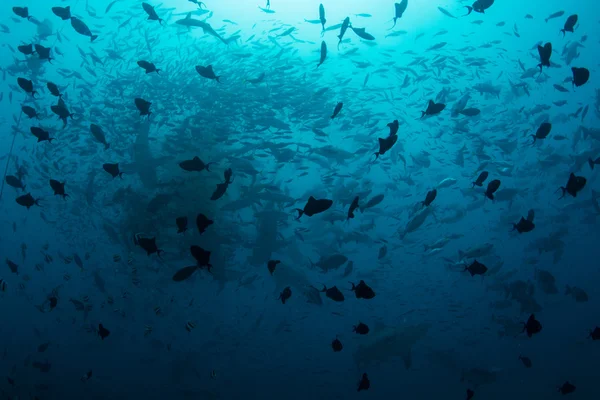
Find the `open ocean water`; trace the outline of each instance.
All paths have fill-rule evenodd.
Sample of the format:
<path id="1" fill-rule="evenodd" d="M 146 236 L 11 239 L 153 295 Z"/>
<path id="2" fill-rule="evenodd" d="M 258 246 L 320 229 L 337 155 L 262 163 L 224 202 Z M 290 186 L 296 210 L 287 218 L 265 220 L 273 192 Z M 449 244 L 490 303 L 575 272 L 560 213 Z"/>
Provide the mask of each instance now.
<path id="1" fill-rule="evenodd" d="M 276 399 L 531 400 L 600 398 L 600 251 L 600 164 L 599 15 L 594 1 L 440 0 L 323 0 L 249 0 L 79 1 L 3 0 L 0 8 L 0 163 L 3 173 L 0 210 L 0 399 Z"/>

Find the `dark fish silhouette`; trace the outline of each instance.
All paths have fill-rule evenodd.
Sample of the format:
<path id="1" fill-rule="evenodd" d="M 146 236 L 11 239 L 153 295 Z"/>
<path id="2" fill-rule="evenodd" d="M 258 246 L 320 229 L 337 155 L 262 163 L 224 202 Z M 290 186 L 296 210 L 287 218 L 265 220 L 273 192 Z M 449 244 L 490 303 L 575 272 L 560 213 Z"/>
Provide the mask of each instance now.
<path id="1" fill-rule="evenodd" d="M 199 234 L 203 234 L 208 227 L 214 223 L 214 221 L 210 219 L 200 212 L 197 216 L 196 220 L 196 224 Z"/>
<path id="2" fill-rule="evenodd" d="M 543 122 L 538 128 L 535 134 L 536 135 L 532 135 L 533 139 L 533 143 L 535 143 L 537 139 L 545 139 L 549 134 L 552 128 L 552 124 L 548 122 Z"/>
<path id="3" fill-rule="evenodd" d="M 211 272 L 212 264 L 210 264 L 210 260 L 211 252 L 204 249 L 196 245 L 192 245 L 190 248 L 191 255 L 193 256 L 196 261 L 199 268 L 206 267 L 209 273 Z"/>
<path id="4" fill-rule="evenodd" d="M 523 217 L 522 216 L 520 220 L 517 224 L 513 224 L 513 231 L 516 230 L 520 233 L 525 233 L 530 232 L 535 228 L 535 224 L 531 221 L 528 220 Z"/>
<path id="5" fill-rule="evenodd" d="M 358 325 L 353 326 L 353 332 L 355 332 L 359 334 L 364 335 L 368 334 L 370 330 L 368 326 L 365 324 L 361 322 L 360 321 Z"/>
<path id="6" fill-rule="evenodd" d="M 215 162 L 204 163 L 199 157 L 195 156 L 193 159 L 189 160 L 185 160 L 179 163 L 179 165 L 183 170 L 191 172 L 199 172 L 204 170 L 205 169 L 210 172 L 209 167 L 209 166 Z"/>
<path id="7" fill-rule="evenodd" d="M 317 68 L 321 65 L 322 65 L 325 60 L 327 56 L 327 46 L 324 40 L 321 44 L 320 58 L 319 65 L 318 63 Z"/>
<path id="8" fill-rule="evenodd" d="M 491 200 L 494 200 L 494 193 L 497 191 L 501 184 L 501 180 L 496 179 L 489 182 L 487 188 L 485 192 L 485 196 Z"/>
<path id="9" fill-rule="evenodd" d="M 35 50 L 38 55 L 40 60 L 47 60 L 50 64 L 53 59 L 50 55 L 51 48 L 48 48 L 43 46 L 39 44 L 34 44 Z"/>
<path id="10" fill-rule="evenodd" d="M 578 15 L 574 13 L 574 15 L 569 16 L 565 22 L 563 29 L 559 31 L 563 33 L 563 37 L 566 36 L 566 32 L 569 32 L 574 33 L 574 28 L 577 23 L 578 19 Z"/>
<path id="11" fill-rule="evenodd" d="M 19 77 L 17 80 L 18 85 L 27 93 L 32 95 L 32 97 L 36 97 L 35 96 L 38 92 L 33 89 L 33 83 L 32 81 L 25 78 Z"/>
<path id="12" fill-rule="evenodd" d="M 63 199 L 65 199 L 70 196 L 69 195 L 65 193 L 65 183 L 67 182 L 62 182 L 62 183 L 56 180 L 52 179 L 51 178 L 49 182 L 53 192 L 54 190 L 54 195 L 58 195 L 63 197 Z"/>
<path id="13" fill-rule="evenodd" d="M 145 70 L 146 74 L 148 74 L 154 72 L 159 73 L 160 69 L 157 69 L 155 65 L 152 63 L 147 61 L 141 60 L 137 62 L 138 66 L 139 66 Z"/>
<path id="14" fill-rule="evenodd" d="M 39 201 L 39 199 L 34 199 L 32 195 L 29 193 L 25 194 L 16 198 L 17 205 L 18 204 L 27 208 L 28 209 L 35 205 L 40 206 Z"/>
<path id="15" fill-rule="evenodd" d="M 38 142 L 47 141 L 51 143 L 54 138 L 50 138 L 49 133 L 41 128 L 37 127 L 31 127 L 30 130 L 32 134 L 36 137 Z"/>
<path id="16" fill-rule="evenodd" d="M 322 32 L 326 31 L 325 30 L 326 19 L 325 16 L 325 10 L 323 4 L 320 4 L 319 9 L 319 20 L 322 26 Z"/>
<path id="17" fill-rule="evenodd" d="M 343 104 L 344 103 L 340 102 L 335 106 L 335 108 L 331 117 L 331 119 L 334 119 L 339 113 L 342 110 Z"/>
<path id="18" fill-rule="evenodd" d="M 292 293 L 291 289 L 288 285 L 288 287 L 284 288 L 285 289 L 281 292 L 279 297 L 278 300 L 281 300 L 282 304 L 286 304 L 284 303 L 291 297 Z"/>
<path id="19" fill-rule="evenodd" d="M 432 203 L 435 199 L 437 195 L 437 191 L 438 190 L 434 189 L 430 191 L 429 190 L 424 201 L 421 202 L 422 206 L 422 207 L 426 207 L 432 204 Z"/>
<path id="20" fill-rule="evenodd" d="M 368 379 L 368 375 L 365 373 L 363 373 L 363 374 L 360 381 L 359 380 L 357 391 L 359 392 L 363 390 L 368 390 L 370 387 L 370 380 Z"/>
<path id="21" fill-rule="evenodd" d="M 350 22 L 350 21 L 349 17 L 346 17 L 344 20 L 340 29 L 340 34 L 337 36 L 339 40 L 338 43 L 338 50 L 347 29 L 348 29 Z"/>
<path id="22" fill-rule="evenodd" d="M 320 292 L 325 293 L 326 297 L 327 297 L 337 302 L 343 302 L 345 299 L 343 293 L 335 286 L 329 288 L 329 289 L 324 285 L 322 286 L 324 286 L 322 290 L 320 290 Z"/>
<path id="23" fill-rule="evenodd" d="M 91 42 L 95 41 L 98 37 L 98 35 L 93 35 L 91 31 L 87 25 L 81 20 L 76 17 L 71 17 L 71 24 L 73 28 L 74 28 L 76 32 L 84 36 L 89 37 Z"/>
<path id="24" fill-rule="evenodd" d="M 25 55 L 33 55 L 31 54 L 35 53 L 34 46 L 33 44 L 29 44 L 27 45 L 21 45 L 17 47 L 18 51 L 24 54 Z"/>
<path id="25" fill-rule="evenodd" d="M 366 28 L 356 28 L 352 26 L 350 26 L 350 27 L 355 34 L 361 38 L 367 40 L 372 41 L 370 40 L 375 40 L 374 36 L 366 32 Z"/>
<path id="26" fill-rule="evenodd" d="M 90 126 L 90 130 L 92 134 L 96 141 L 104 145 L 105 146 L 105 150 L 110 148 L 110 144 L 106 142 L 106 137 L 101 127 L 95 124 L 91 124 Z"/>
<path id="27" fill-rule="evenodd" d="M 173 275 L 172 280 L 176 282 L 180 282 L 186 280 L 192 276 L 199 268 L 197 265 L 193 265 L 195 266 L 190 266 L 184 267 L 179 270 Z"/>
<path id="28" fill-rule="evenodd" d="M 47 82 L 47 87 L 50 92 L 53 96 L 61 98 L 62 96 L 62 94 L 60 92 L 60 90 L 57 85 L 51 82 Z"/>
<path id="29" fill-rule="evenodd" d="M 398 19 L 402 17 L 403 13 L 407 10 L 408 0 L 402 0 L 401 3 L 396 3 L 394 4 L 395 8 L 395 17 L 394 15 L 393 21 L 394 25 L 389 29 L 393 29 L 396 25 Z"/>
<path id="30" fill-rule="evenodd" d="M 223 196 L 225 194 L 229 184 L 228 182 L 223 182 L 225 183 L 220 183 L 216 185 L 216 189 L 215 190 L 211 196 L 210 200 L 217 200 Z"/>
<path id="31" fill-rule="evenodd" d="M 5 181 L 8 185 L 17 189 L 21 189 L 23 192 L 25 189 L 26 185 L 23 184 L 22 180 L 12 175 L 8 175 L 5 177 Z"/>
<path id="32" fill-rule="evenodd" d="M 600 340 L 600 327 L 595 327 L 595 329 L 591 331 L 590 330 L 589 338 L 592 338 L 593 341 Z"/>
<path id="33" fill-rule="evenodd" d="M 396 142 L 399 136 L 395 135 L 391 135 L 386 138 L 378 138 L 379 147 L 379 151 L 375 153 L 374 154 L 376 158 L 374 159 L 377 160 L 380 155 L 384 155 L 387 151 L 391 149 Z"/>
<path id="34" fill-rule="evenodd" d="M 34 118 L 39 119 L 39 116 L 36 110 L 33 108 L 29 106 L 25 106 L 25 105 L 21 108 L 23 112 L 23 113 L 27 115 L 30 119 Z"/>
<path id="35" fill-rule="evenodd" d="M 481 187 L 487 178 L 489 174 L 487 171 L 482 171 L 477 178 L 475 182 L 473 182 L 473 189 L 475 185 Z"/>
<path id="36" fill-rule="evenodd" d="M 57 16 L 63 20 L 67 20 L 71 18 L 70 6 L 66 6 L 68 7 L 52 7 L 52 12 Z"/>
<path id="37" fill-rule="evenodd" d="M 281 263 L 281 261 L 279 260 L 269 260 L 267 264 L 268 270 L 271 275 L 275 272 L 277 265 Z"/>
<path id="38" fill-rule="evenodd" d="M 488 270 L 488 269 L 485 265 L 481 263 L 476 260 L 474 260 L 469 266 L 465 266 L 465 267 L 464 271 L 468 271 L 469 272 L 471 276 L 480 275 L 484 275 Z"/>
<path id="39" fill-rule="evenodd" d="M 98 336 L 103 340 L 107 338 L 110 334 L 110 331 L 100 324 L 98 326 Z"/>
<path id="40" fill-rule="evenodd" d="M 213 69 L 212 65 L 209 65 L 205 67 L 203 66 L 196 66 L 195 68 L 198 74 L 203 77 L 208 79 L 215 80 L 221 84 L 220 80 L 221 76 L 216 76 Z"/>
<path id="41" fill-rule="evenodd" d="M 99 324 L 98 330 L 98 334 L 101 338 L 103 340 L 106 338 L 110 335 L 110 331 L 107 329 L 101 324 Z"/>
<path id="42" fill-rule="evenodd" d="M 296 209 L 300 215 L 295 219 L 300 220 L 301 216 L 305 214 L 309 217 L 327 210 L 333 205 L 333 201 L 328 199 L 320 199 L 318 200 L 311 196 L 303 209 Z"/>
<path id="43" fill-rule="evenodd" d="M 164 251 L 158 248 L 156 244 L 156 237 L 147 238 L 143 237 L 139 234 L 135 234 L 134 237 L 134 244 L 141 247 L 142 249 L 146 251 L 148 256 L 156 253 L 159 258 Z"/>
<path id="44" fill-rule="evenodd" d="M 526 332 L 528 337 L 532 337 L 533 335 L 538 333 L 542 331 L 542 326 L 540 322 L 535 319 L 535 315 L 531 314 L 527 321 L 524 325 L 523 332 Z"/>
<path id="45" fill-rule="evenodd" d="M 562 386 L 558 387 L 558 392 L 559 392 L 564 395 L 573 393 L 576 389 L 576 386 L 572 384 L 567 381 Z"/>
<path id="46" fill-rule="evenodd" d="M 113 179 L 117 177 L 117 176 L 121 178 L 122 178 L 123 173 L 119 171 L 119 164 L 117 163 L 106 163 L 104 164 L 103 165 L 103 169 L 113 177 Z"/>
<path id="47" fill-rule="evenodd" d="M 352 202 L 348 211 L 347 220 L 355 217 L 354 212 L 359 206 L 358 201 L 359 203 L 359 198 L 357 195 Z"/>
<path id="48" fill-rule="evenodd" d="M 141 116 L 147 115 L 148 117 L 153 113 L 149 111 L 149 110 L 152 103 L 145 100 L 141 98 L 135 98 L 134 102 L 136 106 L 136 107 L 139 111 Z"/>
<path id="49" fill-rule="evenodd" d="M 163 21 L 157 14 L 154 8 L 154 7 L 147 3 L 143 2 L 142 6 L 144 10 L 148 15 L 148 20 L 152 20 L 157 21 L 162 25 L 162 21 Z"/>
<path id="50" fill-rule="evenodd" d="M 581 68 L 573 67 L 571 68 L 573 76 L 572 82 L 575 87 L 579 87 L 583 85 L 588 82 L 590 75 L 590 71 L 586 68 Z"/>
<path id="51" fill-rule="evenodd" d="M 28 11 L 28 7 L 13 7 L 12 9 L 15 14 L 20 17 L 29 20 L 31 20 L 32 16 L 30 16 Z"/>
<path id="52" fill-rule="evenodd" d="M 334 352 L 338 352 L 342 351 L 343 347 L 343 346 L 340 340 L 336 337 L 332 342 L 331 345 Z"/>
<path id="53" fill-rule="evenodd" d="M 428 116 L 435 115 L 440 113 L 445 109 L 446 105 L 441 103 L 435 103 L 434 101 L 430 100 L 429 100 L 427 108 L 424 112 L 423 110 L 421 118 L 425 117 L 426 115 Z"/>
<path id="54" fill-rule="evenodd" d="M 552 54 L 552 44 L 548 42 L 543 47 L 539 45 L 538 46 L 538 51 L 540 59 L 540 64 L 537 65 L 540 69 L 540 74 L 542 70 L 542 67 L 550 67 L 550 58 Z"/>
<path id="55" fill-rule="evenodd" d="M 582 176 L 577 176 L 573 173 L 571 173 L 567 182 L 566 187 L 560 187 L 559 190 L 562 190 L 562 196 L 559 198 L 562 199 L 567 193 L 573 197 L 576 197 L 578 192 L 580 192 L 585 186 L 587 182 L 586 178 Z"/>
<path id="56" fill-rule="evenodd" d="M 176 225 L 178 229 L 177 233 L 185 233 L 187 230 L 188 222 L 188 218 L 184 216 L 185 217 L 180 217 L 176 218 Z"/>
<path id="57" fill-rule="evenodd" d="M 360 280 L 360 281 L 356 286 L 355 284 L 350 282 L 352 286 L 351 290 L 355 292 L 355 297 L 358 299 L 371 299 L 375 297 L 375 293 L 372 288 L 367 285 L 364 281 L 365 280 Z"/>
<path id="58" fill-rule="evenodd" d="M 464 6 L 466 7 L 468 11 L 466 15 L 468 15 L 473 11 L 477 12 L 478 13 L 485 13 L 485 10 L 492 6 L 494 4 L 494 0 L 477 0 L 471 5 L 473 6 Z"/>

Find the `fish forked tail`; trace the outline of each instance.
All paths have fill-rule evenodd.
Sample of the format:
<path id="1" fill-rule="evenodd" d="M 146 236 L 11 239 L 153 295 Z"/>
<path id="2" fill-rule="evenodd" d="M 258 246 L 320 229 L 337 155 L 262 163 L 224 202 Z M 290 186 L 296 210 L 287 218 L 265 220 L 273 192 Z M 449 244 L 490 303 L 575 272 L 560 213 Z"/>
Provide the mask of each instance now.
<path id="1" fill-rule="evenodd" d="M 213 172 L 211 171 L 210 171 L 209 167 L 211 164 L 215 164 L 218 162 L 209 162 L 205 164 L 205 169 L 209 172 Z"/>
<path id="2" fill-rule="evenodd" d="M 562 190 L 562 195 L 559 199 L 559 200 L 565 197 L 566 193 L 566 189 L 565 187 L 561 187 L 555 191 L 555 193 L 559 191 L 560 190 Z"/>
<path id="3" fill-rule="evenodd" d="M 467 7 L 468 12 L 463 17 L 470 15 L 473 10 L 473 7 L 469 6 L 465 6 L 466 9 Z"/>
<path id="4" fill-rule="evenodd" d="M 297 218 L 294 219 L 299 220 L 304 213 L 305 212 L 301 209 L 297 208 L 294 210 L 298 211 L 299 214 Z M 314 262 L 313 264 L 311 260 L 311 263 L 314 267 Z"/>

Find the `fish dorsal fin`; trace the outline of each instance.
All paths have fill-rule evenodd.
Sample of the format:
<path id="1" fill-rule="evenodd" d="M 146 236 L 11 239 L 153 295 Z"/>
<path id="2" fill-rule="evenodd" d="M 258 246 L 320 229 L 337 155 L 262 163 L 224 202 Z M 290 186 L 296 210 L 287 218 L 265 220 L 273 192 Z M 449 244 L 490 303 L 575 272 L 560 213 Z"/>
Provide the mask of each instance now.
<path id="1" fill-rule="evenodd" d="M 190 11 L 186 16 L 186 18 L 184 19 L 188 20 L 192 18 L 192 14 Z"/>
<path id="2" fill-rule="evenodd" d="M 200 160 L 198 156 L 196 156 L 192 159 L 195 161 L 199 161 Z"/>
<path id="3" fill-rule="evenodd" d="M 316 201 L 316 199 L 312 196 L 310 196 L 308 200 L 310 202 Z"/>

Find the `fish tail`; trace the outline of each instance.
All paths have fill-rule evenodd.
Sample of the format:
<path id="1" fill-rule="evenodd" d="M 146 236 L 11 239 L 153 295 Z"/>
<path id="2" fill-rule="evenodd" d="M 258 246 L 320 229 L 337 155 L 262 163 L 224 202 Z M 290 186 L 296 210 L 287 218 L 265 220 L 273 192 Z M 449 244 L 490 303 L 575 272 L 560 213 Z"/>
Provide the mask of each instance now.
<path id="1" fill-rule="evenodd" d="M 94 42 L 98 37 L 98 35 L 93 35 L 89 38 L 92 39 L 89 41 Z"/>
<path id="2" fill-rule="evenodd" d="M 305 212 L 301 209 L 296 208 L 296 212 L 297 210 L 299 214 L 297 218 L 295 219 L 298 220 L 299 220 L 304 213 Z M 315 265 L 314 264 L 314 262 L 313 264 L 311 260 L 311 264 Z"/>
<path id="3" fill-rule="evenodd" d="M 121 180 L 124 173 L 122 172 L 117 175 L 120 177 Z"/>
<path id="4" fill-rule="evenodd" d="M 561 187 L 556 191 L 561 190 L 562 190 L 562 196 L 558 199 L 561 199 L 565 197 L 566 193 L 566 189 L 565 187 Z"/>
<path id="5" fill-rule="evenodd" d="M 211 172 L 209 168 L 210 165 L 212 164 L 216 164 L 216 162 L 210 162 L 206 164 L 205 167 L 208 172 Z"/>
<path id="6" fill-rule="evenodd" d="M 354 291 L 355 291 L 356 287 L 354 283 L 350 282 L 349 282 L 352 286 L 351 290 Z"/>
<path id="7" fill-rule="evenodd" d="M 220 76 L 216 76 L 215 79 L 218 83 L 221 83 L 220 78 L 222 77 Z"/>
<path id="8" fill-rule="evenodd" d="M 536 143 L 537 137 L 536 135 L 530 135 L 533 137 L 533 141 L 532 145 Z"/>
<path id="9" fill-rule="evenodd" d="M 562 29 L 559 31 L 563 33 L 563 37 L 567 36 L 566 35 L 566 31 L 563 29 Z"/>
<path id="10" fill-rule="evenodd" d="M 469 6 L 465 6 L 465 9 L 466 7 L 468 11 L 467 14 L 464 15 L 466 16 L 470 15 L 473 10 L 473 8 Z"/>
<path id="11" fill-rule="evenodd" d="M 591 169 L 593 170 L 594 168 L 594 162 L 590 157 L 588 160 L 588 163 Z"/>

